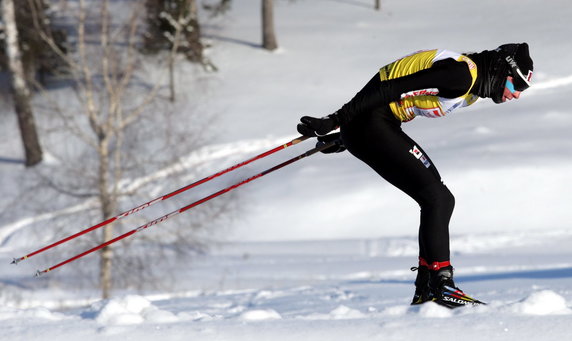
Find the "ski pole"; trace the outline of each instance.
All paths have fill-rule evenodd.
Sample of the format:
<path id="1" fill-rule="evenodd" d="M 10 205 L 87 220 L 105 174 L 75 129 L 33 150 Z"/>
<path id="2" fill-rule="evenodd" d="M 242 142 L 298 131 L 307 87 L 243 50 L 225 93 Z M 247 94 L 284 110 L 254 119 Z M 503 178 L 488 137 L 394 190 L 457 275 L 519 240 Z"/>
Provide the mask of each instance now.
<path id="1" fill-rule="evenodd" d="M 308 139 L 306 136 L 300 136 L 286 143 L 269 150 L 247 160 L 241 162 L 228 168 L 206 177 L 193 183 L 150 201 L 99 223 L 77 233 L 69 236 L 60 240 L 21 257 L 13 259 L 12 264 L 16 264 L 26 259 L 69 241 L 97 229 L 112 223 L 117 220 L 141 211 L 151 206 L 156 203 L 167 199 L 182 193 L 190 189 L 209 181 L 222 175 L 237 169 L 257 160 L 261 159 L 279 151 Z"/>
<path id="2" fill-rule="evenodd" d="M 104 243 L 98 245 L 88 250 L 70 258 L 44 270 L 38 270 L 35 275 L 38 276 L 51 271 L 85 256 L 132 235 L 138 232 L 157 224 L 161 223 L 170 218 L 208 201 L 261 177 L 302 159 L 332 146 L 336 144 L 336 141 L 332 141 L 309 150 L 304 153 L 279 164 L 264 171 L 214 193 L 181 208 L 140 226 Z"/>

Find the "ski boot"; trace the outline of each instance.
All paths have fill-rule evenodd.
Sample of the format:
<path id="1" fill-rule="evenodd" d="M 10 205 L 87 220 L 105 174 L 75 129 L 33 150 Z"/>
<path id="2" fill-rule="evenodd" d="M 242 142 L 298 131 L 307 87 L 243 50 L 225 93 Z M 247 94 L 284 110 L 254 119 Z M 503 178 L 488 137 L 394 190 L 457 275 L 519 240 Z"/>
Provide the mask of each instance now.
<path id="1" fill-rule="evenodd" d="M 429 288 L 428 300 L 433 301 L 438 304 L 452 309 L 463 306 L 472 306 L 486 304 L 467 295 L 461 290 L 455 286 L 453 279 L 453 268 L 449 265 L 434 271 L 429 271 L 429 277 L 430 277 L 428 286 Z"/>
<path id="2" fill-rule="evenodd" d="M 430 281 L 430 273 L 429 269 L 425 266 L 420 265 L 419 267 L 412 267 L 410 271 L 418 271 L 417 276 L 415 282 L 415 292 L 412 300 L 411 305 L 415 305 L 424 303 L 430 300 L 429 295 L 430 297 L 429 279 Z"/>

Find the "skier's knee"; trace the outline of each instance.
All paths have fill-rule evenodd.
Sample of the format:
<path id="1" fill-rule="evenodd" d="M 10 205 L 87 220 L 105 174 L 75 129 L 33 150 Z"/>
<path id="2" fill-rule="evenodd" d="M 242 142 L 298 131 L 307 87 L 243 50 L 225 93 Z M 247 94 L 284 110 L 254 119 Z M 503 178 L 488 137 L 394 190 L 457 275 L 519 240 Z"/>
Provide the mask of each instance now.
<path id="1" fill-rule="evenodd" d="M 426 208 L 443 210 L 452 212 L 454 208 L 455 204 L 455 197 L 450 191 L 443 183 L 439 182 L 431 185 L 423 189 L 419 192 L 417 196 L 417 200 L 422 209 Z"/>

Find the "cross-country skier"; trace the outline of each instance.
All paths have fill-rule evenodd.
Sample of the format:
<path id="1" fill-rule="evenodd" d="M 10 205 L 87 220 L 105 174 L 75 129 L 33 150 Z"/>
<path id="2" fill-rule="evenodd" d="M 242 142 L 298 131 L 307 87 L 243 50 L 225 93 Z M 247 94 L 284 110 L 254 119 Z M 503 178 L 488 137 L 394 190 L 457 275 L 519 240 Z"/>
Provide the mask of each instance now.
<path id="1" fill-rule="evenodd" d="M 522 92 L 530 86 L 533 64 L 527 43 L 501 45 L 496 50 L 464 54 L 440 49 L 416 52 L 383 67 L 352 99 L 333 114 L 319 118 L 304 116 L 296 129 L 305 136 L 318 136 L 318 144 L 338 140 L 338 144 L 325 150 L 326 154 L 346 150 L 375 170 L 379 175 L 414 199 L 421 207 L 419 235 L 419 263 L 412 305 L 432 301 L 450 307 L 482 303 L 465 294 L 455 286 L 450 258 L 449 237 L 449 223 L 454 207 L 454 197 L 443 183 L 435 165 L 421 147 L 401 130 L 401 123 L 412 120 L 417 116 L 442 117 L 456 109 L 473 104 L 479 97 L 490 98 L 497 104 L 519 98 Z M 340 133 L 325 135 L 339 127 Z"/>

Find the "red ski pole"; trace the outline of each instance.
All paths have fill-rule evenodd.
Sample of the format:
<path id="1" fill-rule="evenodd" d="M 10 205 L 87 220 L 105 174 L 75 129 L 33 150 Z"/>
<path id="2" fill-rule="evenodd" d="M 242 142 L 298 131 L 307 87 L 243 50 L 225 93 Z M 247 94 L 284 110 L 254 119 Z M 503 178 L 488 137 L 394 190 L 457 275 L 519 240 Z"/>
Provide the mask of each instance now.
<path id="1" fill-rule="evenodd" d="M 262 153 L 254 157 L 225 169 L 172 192 L 152 200 L 139 206 L 124 212 L 114 217 L 108 219 L 90 227 L 75 234 L 69 236 L 21 257 L 13 259 L 12 264 L 16 264 L 21 261 L 43 252 L 73 239 L 112 223 L 117 220 L 141 211 L 153 205 L 154 204 L 172 197 L 227 173 L 237 169 L 257 160 L 261 159 L 281 150 L 308 139 L 306 136 L 301 136 L 284 144 Z"/>
<path id="2" fill-rule="evenodd" d="M 330 147 L 338 142 L 334 141 L 319 146 L 264 171 L 228 187 L 218 191 L 212 194 L 190 204 L 147 223 L 125 233 L 117 237 L 70 258 L 44 270 L 38 270 L 35 275 L 38 276 L 56 269 L 64 265 L 72 262 L 87 255 L 132 235 L 154 225 L 161 223 L 170 218 L 208 201 L 254 180 L 288 165 L 292 163 L 321 151 Z"/>

